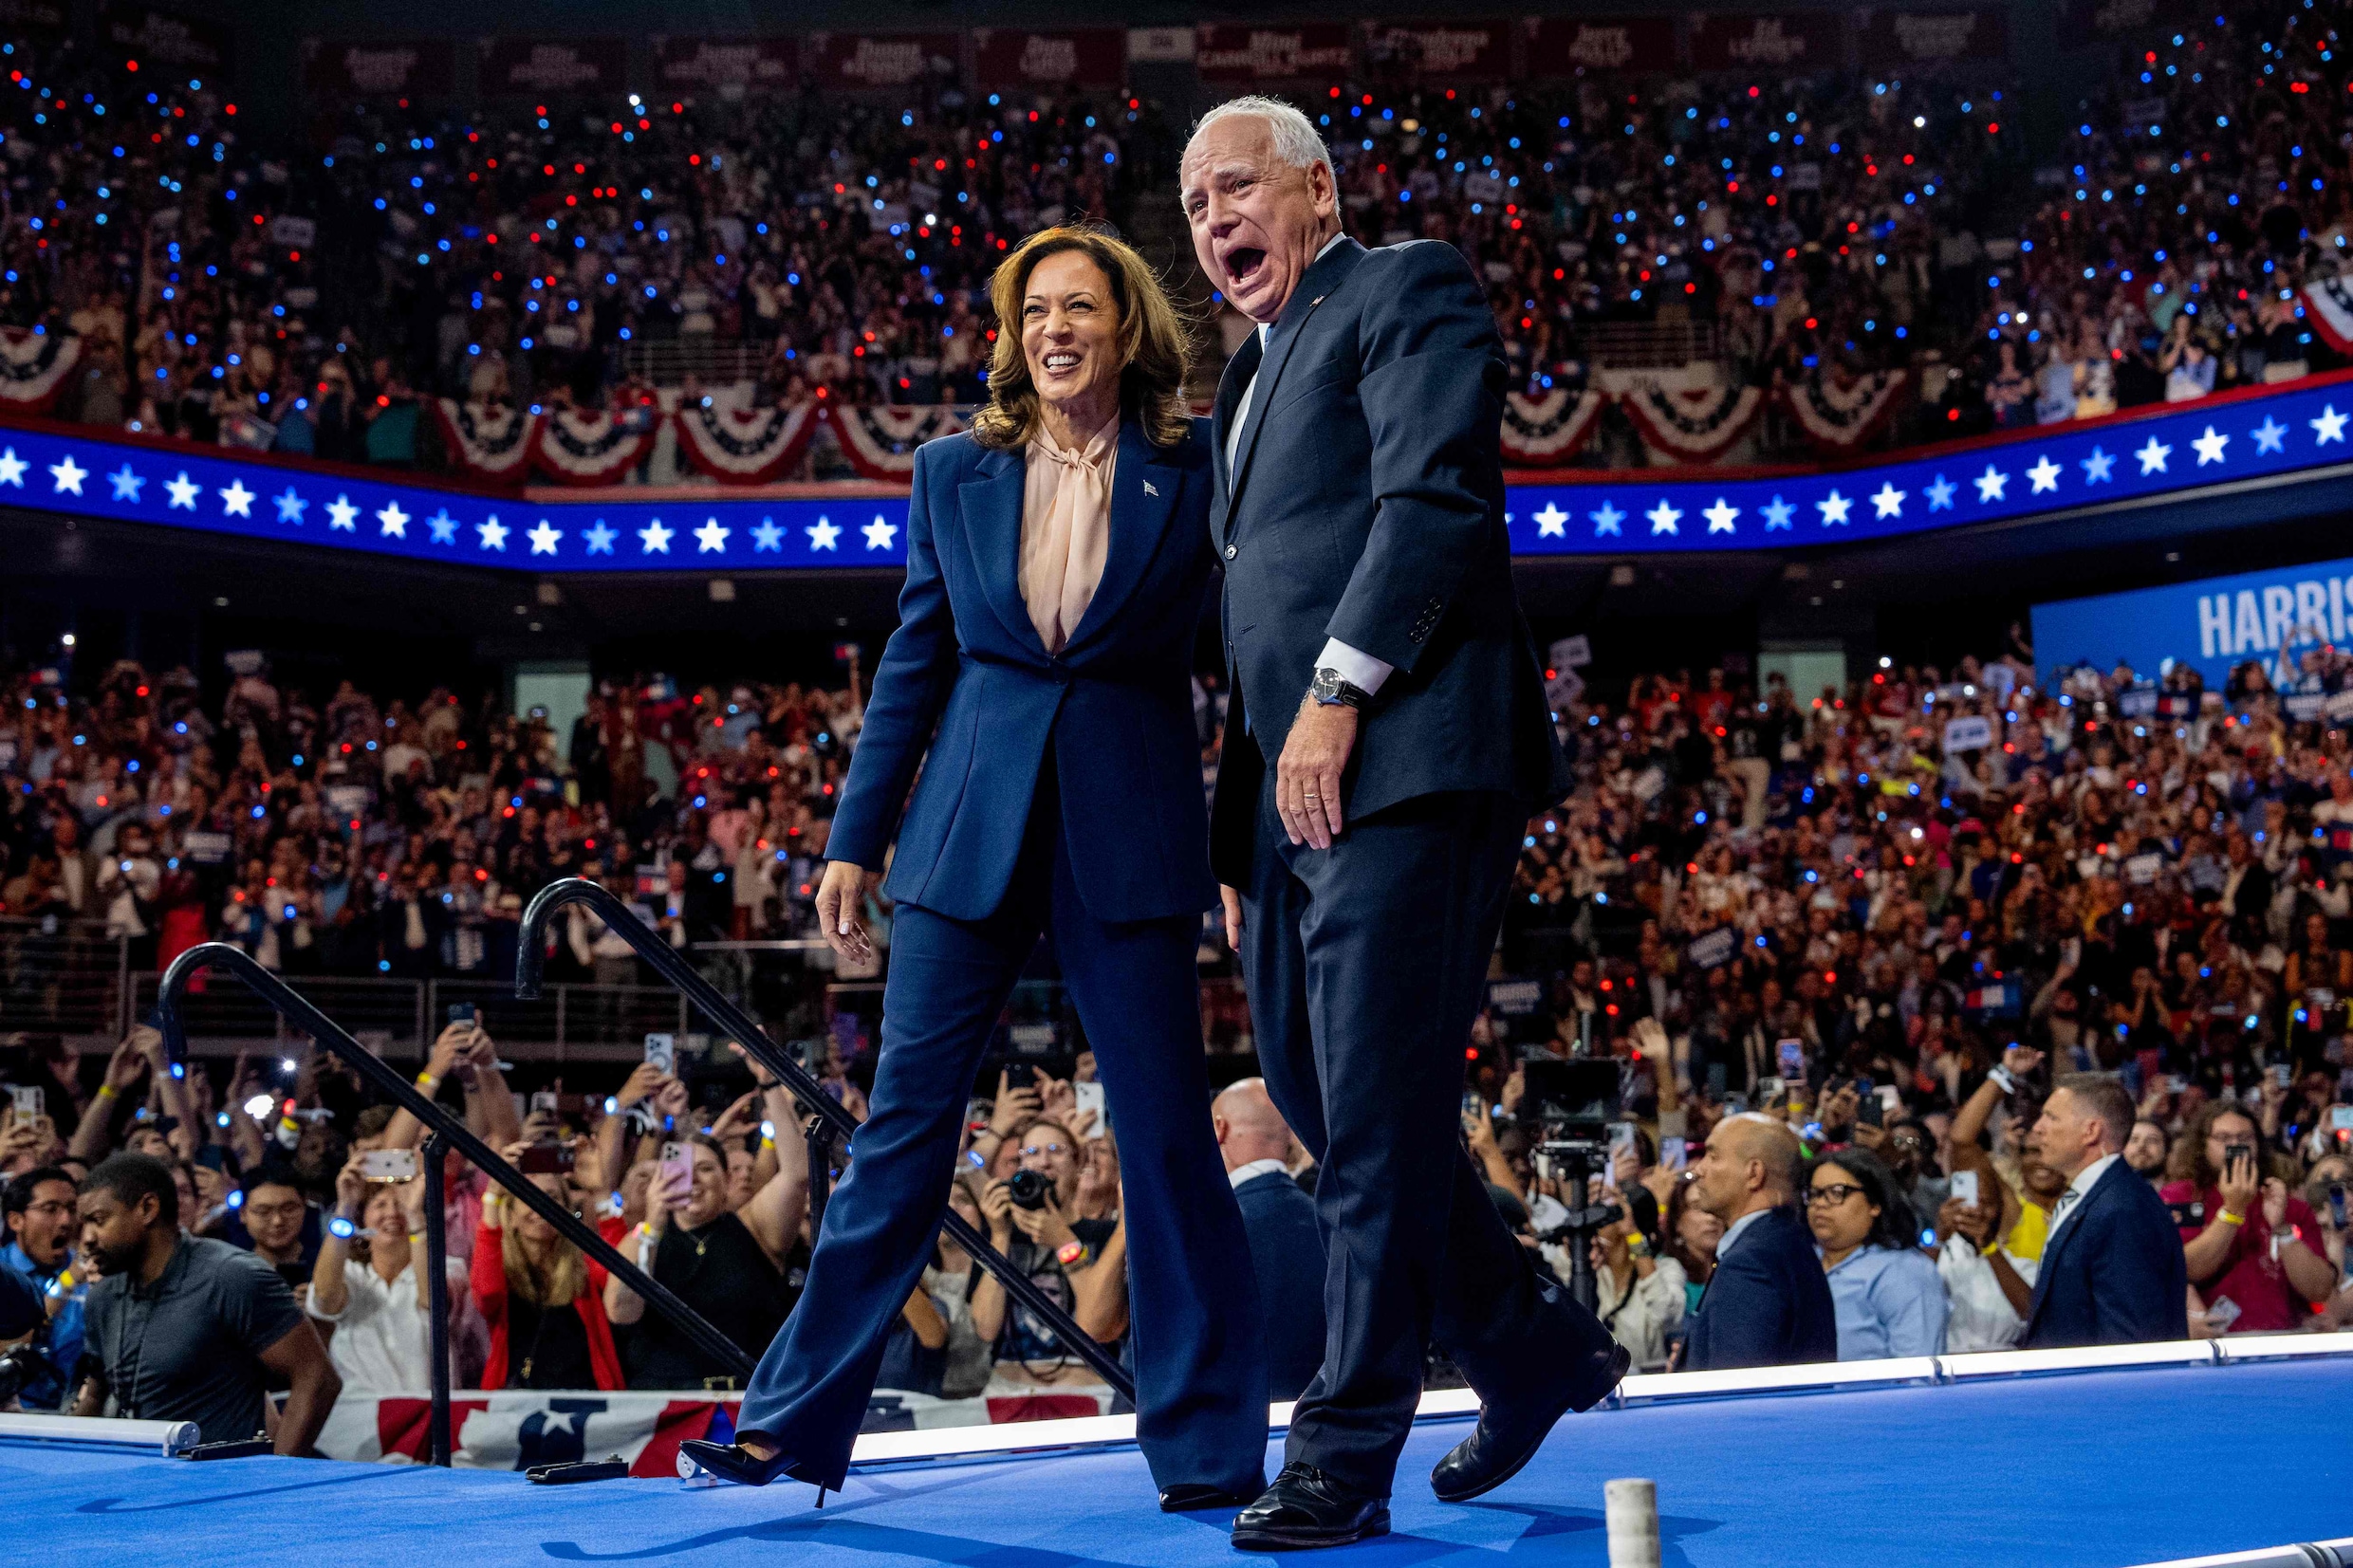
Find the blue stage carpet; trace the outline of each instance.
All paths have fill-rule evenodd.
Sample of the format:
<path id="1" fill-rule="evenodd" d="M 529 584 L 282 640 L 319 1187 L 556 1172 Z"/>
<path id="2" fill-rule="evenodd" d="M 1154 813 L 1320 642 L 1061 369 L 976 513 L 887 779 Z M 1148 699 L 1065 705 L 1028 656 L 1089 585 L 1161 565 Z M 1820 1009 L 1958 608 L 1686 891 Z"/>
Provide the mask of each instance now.
<path id="1" fill-rule="evenodd" d="M 2120 1372 L 1943 1387 L 1739 1398 L 1572 1416 L 1519 1479 L 1471 1505 L 1444 1507 L 1428 1495 L 1426 1468 L 1468 1430 L 1458 1421 L 1418 1427 L 1406 1451 L 1390 1539 L 1309 1559 L 1318 1564 L 1606 1564 L 1602 1484 L 1625 1475 L 1657 1480 L 1668 1568 L 2021 1566 L 2102 1568 L 2353 1534 L 2352 1359 Z M 1235 1564 L 1222 1515 L 1159 1516 L 1141 1459 L 1131 1449 L 899 1469 L 856 1477 L 818 1513 L 809 1487 L 691 1489 L 665 1480 L 536 1488 L 511 1474 L 266 1459 L 191 1465 L 49 1443 L 0 1442 L 0 1515 L 11 1562 L 476 1568 L 520 1563 L 756 1564 L 813 1568 L 936 1563 L 994 1568 Z"/>

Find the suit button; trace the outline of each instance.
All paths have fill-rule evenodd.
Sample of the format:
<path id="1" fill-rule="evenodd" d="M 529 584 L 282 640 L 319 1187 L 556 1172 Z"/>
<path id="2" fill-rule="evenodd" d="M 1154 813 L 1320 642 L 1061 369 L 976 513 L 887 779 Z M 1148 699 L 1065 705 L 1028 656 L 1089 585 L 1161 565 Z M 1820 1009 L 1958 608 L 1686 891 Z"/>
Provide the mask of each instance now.
<path id="1" fill-rule="evenodd" d="M 1058 684 L 1066 684 L 1071 680 L 1072 676 L 1069 667 L 1059 660 L 1055 660 L 1049 663 L 1049 678 Z"/>
<path id="2" fill-rule="evenodd" d="M 1227 560 L 1232 560 L 1236 557 L 1238 547 L 1231 544 L 1226 547 L 1224 554 Z"/>

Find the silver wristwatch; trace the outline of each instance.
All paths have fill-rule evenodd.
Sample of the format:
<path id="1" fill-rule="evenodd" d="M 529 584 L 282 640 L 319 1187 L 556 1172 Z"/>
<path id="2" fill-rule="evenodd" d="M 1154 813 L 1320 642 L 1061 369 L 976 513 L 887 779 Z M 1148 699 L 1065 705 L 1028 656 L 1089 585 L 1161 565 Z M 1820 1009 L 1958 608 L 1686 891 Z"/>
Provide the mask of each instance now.
<path id="1" fill-rule="evenodd" d="M 1316 671 L 1307 693 L 1319 705 L 1343 705 L 1362 710 L 1371 702 L 1371 693 L 1344 680 L 1336 669 L 1325 667 Z"/>

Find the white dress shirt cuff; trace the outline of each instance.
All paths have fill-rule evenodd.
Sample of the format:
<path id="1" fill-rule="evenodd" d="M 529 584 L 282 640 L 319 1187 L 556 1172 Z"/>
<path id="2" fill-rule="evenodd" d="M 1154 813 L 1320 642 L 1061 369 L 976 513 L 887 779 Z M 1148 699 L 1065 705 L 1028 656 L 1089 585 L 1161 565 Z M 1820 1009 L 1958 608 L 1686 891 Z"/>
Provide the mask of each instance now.
<path id="1" fill-rule="evenodd" d="M 1343 680 L 1364 691 L 1368 695 L 1376 693 L 1393 670 L 1393 666 L 1360 651 L 1335 638 L 1329 638 L 1318 658 L 1316 669 L 1330 668 L 1336 670 Z"/>

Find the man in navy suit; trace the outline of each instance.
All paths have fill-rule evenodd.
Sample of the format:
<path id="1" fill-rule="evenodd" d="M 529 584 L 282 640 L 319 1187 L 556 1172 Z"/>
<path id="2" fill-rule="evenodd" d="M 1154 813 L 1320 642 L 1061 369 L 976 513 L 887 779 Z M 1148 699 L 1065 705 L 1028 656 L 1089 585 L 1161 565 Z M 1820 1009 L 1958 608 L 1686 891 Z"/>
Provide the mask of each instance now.
<path id="1" fill-rule="evenodd" d="M 1294 1138 L 1259 1078 L 1241 1079 L 1221 1092 L 1212 1103 L 1213 1129 L 1241 1212 L 1256 1278 L 1267 1355 L 1269 1402 L 1296 1401 L 1324 1359 L 1326 1323 L 1323 1296 L 1327 1258 L 1313 1199 L 1288 1172 L 1288 1159 Z"/>
<path id="2" fill-rule="evenodd" d="M 1432 1473 L 1438 1497 L 1458 1502 L 1500 1485 L 1526 1463 L 1560 1414 L 1597 1403 L 1622 1374 L 1623 1356 L 1591 1315 L 1538 1275 L 1497 1214 L 1458 1140 L 1463 1053 L 1528 817 L 1570 784 L 1510 577 L 1499 437 L 1504 362 L 1481 286 L 1459 252 L 1440 242 L 1367 249 L 1343 234 L 1329 156 L 1307 120 L 1288 104 L 1252 97 L 1219 105 L 1197 124 L 1181 164 L 1181 195 L 1199 264 L 1224 299 L 1258 325 L 1225 370 L 1214 420 L 1212 542 L 1224 569 L 1223 627 L 1231 702 L 1213 816 L 1213 861 L 1247 980 L 1262 1069 L 1274 1103 L 1321 1166 L 1316 1201 L 1328 1245 L 1326 1356 L 1293 1416 L 1283 1477 L 1235 1521 L 1234 1544 L 1263 1550 L 1330 1545 L 1386 1533 L 1392 1474 L 1418 1400 L 1426 1343 L 1435 1337 L 1484 1399 L 1478 1430 Z"/>
<path id="3" fill-rule="evenodd" d="M 1695 1371 L 1834 1361 L 1838 1358 L 1835 1307 L 1810 1230 L 1796 1208 L 1803 1153 L 1798 1140 L 1784 1124 L 1759 1114 L 1728 1116 L 1714 1129 L 1692 1178 L 1692 1201 L 1725 1223 L 1714 1271 L 1688 1329 L 1685 1354 L 1678 1370 Z"/>
<path id="4" fill-rule="evenodd" d="M 2187 1265 L 2180 1238 L 2165 1203 L 2121 1157 L 2137 1117 L 2134 1101 L 2119 1081 L 2103 1075 L 2082 1074 L 2060 1077 L 2029 1135 L 2037 1157 L 2070 1179 L 2054 1210 L 2021 1344 L 2027 1349 L 2187 1339 Z"/>

